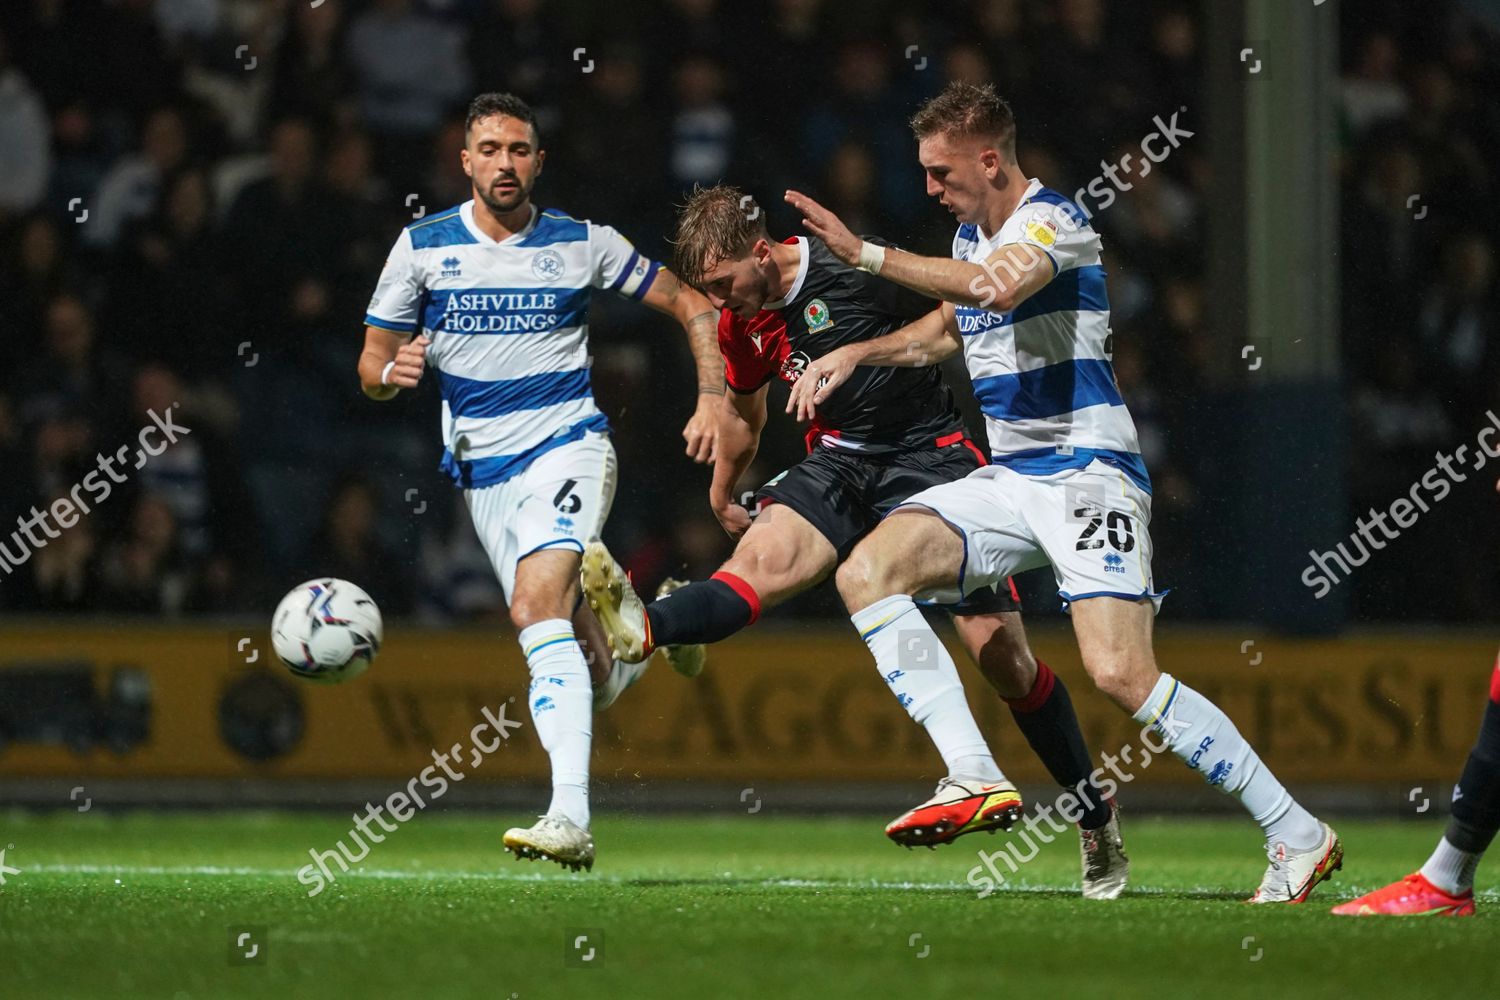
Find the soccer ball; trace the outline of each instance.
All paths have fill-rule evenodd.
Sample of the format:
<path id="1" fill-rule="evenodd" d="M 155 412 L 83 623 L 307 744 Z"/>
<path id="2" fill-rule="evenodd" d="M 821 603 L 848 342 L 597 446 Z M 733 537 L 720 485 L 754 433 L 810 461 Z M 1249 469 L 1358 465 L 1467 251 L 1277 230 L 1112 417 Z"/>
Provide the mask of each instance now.
<path id="1" fill-rule="evenodd" d="M 298 677 L 321 683 L 338 683 L 357 677 L 365 671 L 378 651 L 383 637 L 383 623 L 379 609 L 366 592 L 350 582 L 334 578 L 320 578 L 307 581 L 292 589 L 279 603 L 272 620 L 272 644 L 277 654 L 290 671 Z"/>

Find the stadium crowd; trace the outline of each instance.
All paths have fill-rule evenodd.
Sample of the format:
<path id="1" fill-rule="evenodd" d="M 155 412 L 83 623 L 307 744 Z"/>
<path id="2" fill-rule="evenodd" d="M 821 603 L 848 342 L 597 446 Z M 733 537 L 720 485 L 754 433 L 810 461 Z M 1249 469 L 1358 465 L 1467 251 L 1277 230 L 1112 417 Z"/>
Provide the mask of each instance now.
<path id="1" fill-rule="evenodd" d="M 616 226 L 648 254 L 667 260 L 674 205 L 693 184 L 726 179 L 759 195 L 776 236 L 800 231 L 778 196 L 788 186 L 814 193 L 858 230 L 937 254 L 947 251 L 952 220 L 926 197 L 905 119 L 949 78 L 993 80 L 1018 111 L 1022 167 L 1066 192 L 1085 184 L 1178 106 L 1201 107 L 1204 29 L 1198 4 L 1061 0 L 979 0 L 945 5 L 817 0 L 670 0 L 662 3 L 517 0 L 17 0 L 0 8 L 0 451 L 0 542 L 18 517 L 67 493 L 97 461 L 170 406 L 192 434 L 129 476 L 115 496 L 0 577 L 0 607 L 14 611 L 167 614 L 263 612 L 298 579 L 329 573 L 359 581 L 390 614 L 463 621 L 499 615 L 501 594 L 453 490 L 437 470 L 437 393 L 431 386 L 379 405 L 363 397 L 354 374 L 364 306 L 400 226 L 469 197 L 458 163 L 465 102 L 476 90 L 514 90 L 538 107 L 548 159 L 537 202 Z M 1454 0 L 1409 7 L 1393 0 L 1368 4 L 1342 31 L 1342 272 L 1353 513 L 1401 495 L 1438 447 L 1450 448 L 1479 430 L 1497 380 L 1495 198 L 1500 182 L 1500 25 Z M 1212 444 L 1184 432 L 1212 370 L 1204 233 L 1211 181 L 1201 138 L 1131 184 L 1095 221 L 1107 244 L 1117 372 L 1155 481 L 1159 581 L 1207 579 L 1191 542 L 1198 471 Z M 600 294 L 592 315 L 596 394 L 612 421 L 623 474 L 608 536 L 646 588 L 667 573 L 705 575 L 729 547 L 706 505 L 706 473 L 683 458 L 679 433 L 696 398 L 682 335 L 660 316 Z M 1456 583 L 1451 560 L 1423 595 L 1393 579 L 1406 560 L 1354 576 L 1361 616 L 1496 618 L 1496 562 L 1467 559 Z M 777 416 L 750 478 L 764 479 L 797 456 L 802 435 Z M 1447 521 L 1425 544 L 1472 552 Z M 1175 609 L 1193 615 L 1192 588 L 1181 588 Z M 799 610 L 832 613 L 826 595 Z"/>

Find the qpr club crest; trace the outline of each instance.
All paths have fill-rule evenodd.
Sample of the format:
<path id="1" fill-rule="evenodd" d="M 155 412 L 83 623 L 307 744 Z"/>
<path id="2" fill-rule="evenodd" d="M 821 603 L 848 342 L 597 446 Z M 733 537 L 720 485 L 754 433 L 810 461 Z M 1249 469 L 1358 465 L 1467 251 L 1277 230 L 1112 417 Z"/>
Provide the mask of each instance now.
<path id="1" fill-rule="evenodd" d="M 531 265 L 532 272 L 539 280 L 550 281 L 558 280 L 563 276 L 565 269 L 563 258 L 558 252 L 550 249 L 543 249 L 534 256 Z"/>

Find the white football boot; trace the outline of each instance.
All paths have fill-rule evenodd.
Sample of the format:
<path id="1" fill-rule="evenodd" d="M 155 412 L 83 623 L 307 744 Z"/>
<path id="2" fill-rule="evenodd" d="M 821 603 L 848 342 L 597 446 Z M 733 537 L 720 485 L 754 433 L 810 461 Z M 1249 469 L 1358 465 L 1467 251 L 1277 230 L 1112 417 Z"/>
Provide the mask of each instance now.
<path id="1" fill-rule="evenodd" d="M 1111 815 L 1106 824 L 1095 830 L 1079 829 L 1082 870 L 1082 893 L 1084 898 L 1106 900 L 1118 898 L 1126 886 L 1129 874 L 1129 860 L 1123 849 L 1123 841 L 1120 829 L 1118 807 L 1112 804 Z"/>
<path id="2" fill-rule="evenodd" d="M 595 540 L 586 545 L 581 566 L 581 578 L 584 595 L 606 635 L 615 657 L 628 664 L 645 662 L 658 648 L 650 641 L 645 608 L 624 570 L 614 559 L 602 542 Z M 663 647 L 659 649 L 675 670 L 687 677 L 697 676 L 703 669 L 706 653 L 702 644 Z M 669 578 L 658 590 L 658 598 L 687 584 Z"/>
<path id="3" fill-rule="evenodd" d="M 511 828 L 503 834 L 504 849 L 515 853 L 516 859 L 551 860 L 575 871 L 582 869 L 591 870 L 595 859 L 595 849 L 591 834 L 563 816 L 541 816 L 538 822 L 529 828 Z"/>
<path id="4" fill-rule="evenodd" d="M 648 646 L 645 608 L 627 576 L 601 541 L 593 540 L 586 545 L 581 564 L 581 581 L 585 597 L 604 631 L 616 658 L 627 663 L 640 663 L 648 659 L 654 650 Z"/>
<path id="5" fill-rule="evenodd" d="M 630 663 L 615 659 L 610 672 L 604 683 L 593 690 L 593 710 L 597 712 L 605 710 L 613 704 L 624 691 L 635 683 L 646 671 L 650 663 L 649 659 L 636 663 Z"/>
<path id="6" fill-rule="evenodd" d="M 659 651 L 677 673 L 688 678 L 697 677 L 703 670 L 706 659 L 706 646 L 702 644 L 687 644 L 661 647 Z M 656 596 L 658 600 L 687 585 L 687 581 L 668 578 L 661 583 L 657 590 Z"/>
<path id="7" fill-rule="evenodd" d="M 1283 842 L 1267 845 L 1267 854 L 1270 862 L 1260 886 L 1247 903 L 1302 903 L 1318 883 L 1331 878 L 1333 872 L 1342 867 L 1343 847 L 1335 832 L 1325 823 L 1319 823 L 1323 835 L 1318 845 L 1306 851 L 1291 852 Z"/>

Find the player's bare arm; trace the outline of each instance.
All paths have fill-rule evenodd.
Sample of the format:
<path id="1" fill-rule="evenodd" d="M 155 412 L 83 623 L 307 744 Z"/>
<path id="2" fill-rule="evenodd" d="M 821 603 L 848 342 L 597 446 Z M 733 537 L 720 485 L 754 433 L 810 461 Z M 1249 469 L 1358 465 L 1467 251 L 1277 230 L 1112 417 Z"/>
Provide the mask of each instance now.
<path id="1" fill-rule="evenodd" d="M 755 457 L 761 432 L 766 422 L 768 386 L 763 386 L 756 392 L 750 395 L 728 390 L 723 392 L 718 409 L 718 444 L 710 495 L 710 503 L 714 513 L 728 534 L 737 539 L 750 527 L 750 514 L 734 499 L 733 490 Z"/>
<path id="2" fill-rule="evenodd" d="M 845 345 L 810 363 L 801 377 L 792 387 L 786 410 L 800 421 L 812 420 L 816 408 L 850 377 L 855 367 L 862 365 L 908 367 L 922 367 L 939 363 L 963 349 L 953 305 L 944 301 L 938 308 L 907 325 L 878 338 Z"/>
<path id="3" fill-rule="evenodd" d="M 804 226 L 842 260 L 932 298 L 999 312 L 1011 311 L 1047 284 L 1057 272 L 1047 252 L 1027 243 L 1005 244 L 982 263 L 918 255 L 892 248 L 869 245 L 851 232 L 838 216 L 804 194 L 789 189 L 784 199 L 804 215 Z"/>
<path id="4" fill-rule="evenodd" d="M 701 293 L 680 281 L 673 273 L 663 267 L 643 299 L 645 304 L 676 319 L 686 333 L 697 371 L 697 401 L 694 414 L 682 432 L 687 443 L 686 452 L 696 462 L 705 464 L 713 462 L 718 423 L 719 399 L 724 392 L 724 367 L 717 343 L 718 312 Z"/>
<path id="5" fill-rule="evenodd" d="M 424 334 L 412 339 L 409 335 L 367 325 L 364 347 L 358 362 L 358 372 L 363 390 L 368 397 L 380 401 L 391 399 L 403 388 L 415 388 L 419 382 L 425 365 L 425 352 L 431 340 Z"/>

